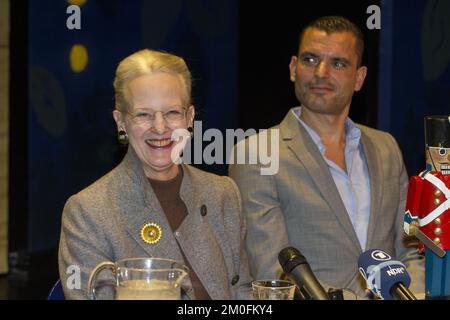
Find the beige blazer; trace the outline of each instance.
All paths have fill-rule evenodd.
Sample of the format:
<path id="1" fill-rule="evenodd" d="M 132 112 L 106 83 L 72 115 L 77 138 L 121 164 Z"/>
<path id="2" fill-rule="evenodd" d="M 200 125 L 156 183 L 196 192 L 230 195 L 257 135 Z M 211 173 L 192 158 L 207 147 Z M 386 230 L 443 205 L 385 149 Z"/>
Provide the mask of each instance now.
<path id="1" fill-rule="evenodd" d="M 260 175 L 260 165 L 230 165 L 229 174 L 236 182 L 242 194 L 244 211 L 247 221 L 247 247 L 252 275 L 256 279 L 278 277 L 282 271 L 277 259 L 279 251 L 288 246 L 293 246 L 299 249 L 306 258 L 315 274 L 325 287 L 349 288 L 361 297 L 365 296 L 365 283 L 358 271 L 357 260 L 362 250 L 348 214 L 337 189 L 328 167 L 315 143 L 290 110 L 280 125 L 272 129 L 279 129 L 279 170 L 276 175 L 268 176 Z M 371 193 L 371 210 L 367 238 L 367 249 L 378 248 L 386 251 L 405 263 L 413 280 L 411 288 L 417 293 L 424 293 L 424 268 L 423 257 L 419 255 L 414 243 L 403 239 L 402 227 L 408 181 L 401 153 L 396 142 L 392 136 L 384 132 L 358 125 L 361 130 L 361 140 L 366 158 L 370 177 Z"/>
<path id="2" fill-rule="evenodd" d="M 244 244 L 245 222 L 241 215 L 241 201 L 239 192 L 234 182 L 229 177 L 222 177 L 202 171 L 187 165 L 181 165 L 184 172 L 180 195 L 188 210 L 188 215 L 176 231 L 172 231 L 158 201 L 135 153 L 130 148 L 122 162 L 113 170 L 85 189 L 68 199 L 63 211 L 59 253 L 59 268 L 61 280 L 66 298 L 71 299 L 87 299 L 86 286 L 89 275 L 94 267 L 102 261 L 114 261 L 131 257 L 155 257 L 168 258 L 183 261 L 180 247 L 212 299 L 236 299 L 237 288 L 243 283 L 250 282 L 247 257 Z M 161 240 L 156 244 L 149 244 L 143 241 L 140 236 L 141 227 L 150 222 L 156 223 L 162 227 L 163 233 Z M 81 271 L 81 289 L 69 289 L 67 283 L 71 274 L 67 272 L 70 265 L 78 266 Z M 185 289 L 190 299 L 195 299 L 189 280 Z"/>

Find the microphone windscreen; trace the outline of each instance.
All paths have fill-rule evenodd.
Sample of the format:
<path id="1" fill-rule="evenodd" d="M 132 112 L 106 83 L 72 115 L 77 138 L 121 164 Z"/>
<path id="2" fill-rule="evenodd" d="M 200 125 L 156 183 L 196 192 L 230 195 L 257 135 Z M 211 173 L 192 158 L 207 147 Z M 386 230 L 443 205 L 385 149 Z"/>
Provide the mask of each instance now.
<path id="1" fill-rule="evenodd" d="M 405 266 L 402 262 L 392 259 L 390 255 L 382 250 L 378 249 L 372 249 L 363 253 L 358 259 L 358 263 L 359 271 L 366 280 L 368 287 L 373 293 L 386 300 L 392 300 L 393 298 L 391 290 L 396 284 L 401 283 L 407 288 L 409 287 L 411 280 Z"/>

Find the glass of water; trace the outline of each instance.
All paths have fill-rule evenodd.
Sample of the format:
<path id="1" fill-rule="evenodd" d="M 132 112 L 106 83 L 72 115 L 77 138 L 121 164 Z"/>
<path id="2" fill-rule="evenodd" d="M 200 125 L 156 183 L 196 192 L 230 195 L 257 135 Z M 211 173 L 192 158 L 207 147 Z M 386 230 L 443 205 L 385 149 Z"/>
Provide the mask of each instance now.
<path id="1" fill-rule="evenodd" d="M 256 280 L 252 282 L 252 289 L 254 298 L 258 300 L 293 300 L 296 286 L 293 282 L 286 280 Z"/>

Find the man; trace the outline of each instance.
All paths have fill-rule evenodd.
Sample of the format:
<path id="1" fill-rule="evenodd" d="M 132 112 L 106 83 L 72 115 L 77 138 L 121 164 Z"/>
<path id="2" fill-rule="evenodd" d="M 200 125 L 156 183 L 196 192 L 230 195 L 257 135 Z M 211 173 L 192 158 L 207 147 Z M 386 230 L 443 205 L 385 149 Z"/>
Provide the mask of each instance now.
<path id="1" fill-rule="evenodd" d="M 358 271 L 357 260 L 362 252 L 371 248 L 382 249 L 406 264 L 413 280 L 410 288 L 416 293 L 423 293 L 423 258 L 418 254 L 417 248 L 402 237 L 403 217 L 408 179 L 400 151 L 394 138 L 389 134 L 360 125 L 355 125 L 348 117 L 353 92 L 361 90 L 368 69 L 361 65 L 364 46 L 362 33 L 353 23 L 342 17 L 322 17 L 308 25 L 301 34 L 298 56 L 293 56 L 289 65 L 291 81 L 295 82 L 295 93 L 302 106 L 290 110 L 282 122 L 271 130 L 279 130 L 279 172 L 272 176 L 260 174 L 261 164 L 230 165 L 230 175 L 237 183 L 241 192 L 248 225 L 247 242 L 253 276 L 257 279 L 280 277 L 282 271 L 277 260 L 278 252 L 289 245 L 298 248 L 307 259 L 314 273 L 325 288 L 348 288 L 360 297 L 368 297 L 364 280 Z M 248 147 L 247 152 L 256 152 Z"/>

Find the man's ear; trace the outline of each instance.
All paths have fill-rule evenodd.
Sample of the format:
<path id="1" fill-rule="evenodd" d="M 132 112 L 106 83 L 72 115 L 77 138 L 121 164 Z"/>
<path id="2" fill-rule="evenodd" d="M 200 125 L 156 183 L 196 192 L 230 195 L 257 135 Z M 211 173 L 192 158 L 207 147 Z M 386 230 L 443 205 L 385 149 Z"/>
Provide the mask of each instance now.
<path id="1" fill-rule="evenodd" d="M 289 66 L 290 72 L 290 80 L 293 82 L 295 82 L 295 78 L 297 65 L 298 60 L 296 56 L 292 56 L 291 59 Z"/>
<path id="2" fill-rule="evenodd" d="M 356 74 L 356 80 L 354 88 L 354 91 L 359 91 L 361 88 L 363 84 L 366 77 L 367 73 L 368 70 L 366 66 L 362 66 L 358 68 Z"/>

